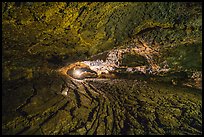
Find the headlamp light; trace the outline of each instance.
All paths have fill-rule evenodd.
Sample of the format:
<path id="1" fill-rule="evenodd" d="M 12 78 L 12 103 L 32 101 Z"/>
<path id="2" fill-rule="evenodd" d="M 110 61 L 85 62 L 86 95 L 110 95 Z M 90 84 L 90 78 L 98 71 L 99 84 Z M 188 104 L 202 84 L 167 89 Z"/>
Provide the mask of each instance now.
<path id="1" fill-rule="evenodd" d="M 77 78 L 79 78 L 81 75 L 81 70 L 77 69 L 78 70 L 73 70 L 73 76 Z"/>

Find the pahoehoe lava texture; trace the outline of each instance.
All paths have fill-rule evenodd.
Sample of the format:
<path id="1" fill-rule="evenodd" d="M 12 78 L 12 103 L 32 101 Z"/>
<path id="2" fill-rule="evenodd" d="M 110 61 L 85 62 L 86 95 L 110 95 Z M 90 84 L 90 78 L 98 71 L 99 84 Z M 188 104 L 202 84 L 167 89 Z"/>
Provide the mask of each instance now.
<path id="1" fill-rule="evenodd" d="M 202 81 L 202 3 L 188 2 L 112 2 L 2 2 L 2 78 L 2 134 L 7 135 L 15 135 L 22 134 L 26 135 L 35 134 L 51 135 L 55 134 L 70 135 L 74 134 L 91 135 L 95 134 L 99 135 L 103 134 L 112 135 L 127 135 L 131 134 L 142 135 L 150 134 L 162 135 L 166 134 L 191 135 L 198 135 L 202 134 L 202 97 L 201 99 Z M 169 73 L 156 76 L 143 74 L 140 78 L 136 73 L 132 78 L 132 74 L 118 74 L 119 78 L 111 77 L 104 79 L 92 78 L 78 81 L 56 72 L 59 68 L 65 68 L 71 64 L 82 61 L 98 59 L 100 54 L 103 59 L 106 55 L 100 53 L 107 53 L 112 50 L 120 48 L 137 47 L 144 47 L 144 52 L 131 52 L 124 56 L 122 66 L 128 66 L 135 67 L 135 65 L 157 65 L 163 67 L 168 66 Z M 155 52 L 159 48 L 158 54 L 149 54 Z M 135 53 L 141 53 L 141 56 Z"/>
<path id="2" fill-rule="evenodd" d="M 11 104 L 7 106 L 11 108 L 12 111 L 8 112 L 13 117 L 8 121 L 4 120 L 2 128 L 3 134 L 65 134 L 69 135 L 74 134 L 91 135 L 95 134 L 97 135 L 112 134 L 116 135 L 121 134 L 134 134 L 138 135 L 143 134 L 177 134 L 181 135 L 190 134 L 202 134 L 202 103 L 200 94 L 195 90 L 187 88 L 171 85 L 164 83 L 159 83 L 149 80 L 105 79 L 92 79 L 79 82 L 57 74 L 53 74 L 50 76 L 42 76 L 30 84 L 21 86 L 21 88 L 16 89 L 16 92 L 23 93 L 22 89 L 26 89 L 31 91 L 30 94 L 19 102 L 20 106 L 13 106 L 13 103 L 18 103 L 17 99 Z M 6 95 L 8 97 L 12 96 L 6 92 L 3 98 L 3 102 Z M 67 95 L 62 95 L 62 91 L 67 92 Z M 15 114 L 17 110 L 18 115 Z"/>

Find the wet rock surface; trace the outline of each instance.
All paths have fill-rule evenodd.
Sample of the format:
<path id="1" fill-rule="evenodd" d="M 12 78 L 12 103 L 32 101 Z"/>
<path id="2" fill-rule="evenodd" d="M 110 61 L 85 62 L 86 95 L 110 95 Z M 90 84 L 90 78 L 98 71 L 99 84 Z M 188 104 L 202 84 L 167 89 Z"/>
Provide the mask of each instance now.
<path id="1" fill-rule="evenodd" d="M 176 86 L 165 83 L 157 82 L 146 79 L 147 80 L 136 79 L 132 80 L 122 79 L 87 79 L 83 81 L 77 81 L 61 75 L 54 73 L 48 76 L 43 74 L 39 78 L 32 81 L 28 81 L 16 88 L 13 94 L 8 94 L 9 91 L 5 91 L 3 97 L 3 102 L 9 101 L 10 103 L 3 107 L 3 115 L 2 134 L 44 134 L 48 135 L 65 134 L 69 135 L 73 134 L 88 135 L 102 135 L 106 134 L 108 135 L 133 134 L 137 135 L 144 134 L 162 134 L 172 134 L 183 135 L 202 134 L 202 103 L 201 94 L 198 90 Z M 15 88 L 17 85 L 13 85 L 9 88 Z"/>

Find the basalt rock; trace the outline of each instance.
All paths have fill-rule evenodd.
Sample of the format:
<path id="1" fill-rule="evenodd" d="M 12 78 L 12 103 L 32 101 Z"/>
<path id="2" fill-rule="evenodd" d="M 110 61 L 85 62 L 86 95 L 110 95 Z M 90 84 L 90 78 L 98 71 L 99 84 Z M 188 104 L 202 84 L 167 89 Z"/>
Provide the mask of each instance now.
<path id="1" fill-rule="evenodd" d="M 37 71 L 42 68 L 46 69 L 52 67 L 62 66 L 69 62 L 84 60 L 91 56 L 114 48 L 114 47 L 126 45 L 125 43 L 129 42 L 131 37 L 138 36 L 150 46 L 155 44 L 161 47 L 164 53 L 160 59 L 168 61 L 173 69 L 191 69 L 191 71 L 201 70 L 202 41 L 201 37 L 202 19 L 202 12 L 201 3 L 180 3 L 166 2 L 162 3 L 156 2 L 139 2 L 135 3 L 129 2 L 121 2 L 117 3 L 111 2 L 63 2 L 2 2 L 2 28 L 3 60 L 3 78 L 9 80 L 23 78 L 30 78 L 32 73 Z M 129 43 L 127 46 L 131 46 Z"/>
<path id="2" fill-rule="evenodd" d="M 20 134 L 29 135 L 33 134 L 42 135 L 94 135 L 147 135 L 165 135 L 169 134 L 176 135 L 202 135 L 202 129 L 202 16 L 202 3 L 190 2 L 115 2 L 2 2 L 2 86 L 2 135 L 16 135 Z M 68 76 L 74 72 L 69 70 L 82 68 L 89 73 L 89 66 L 80 62 L 98 60 L 113 61 L 117 67 L 116 71 L 113 75 L 108 74 L 98 78 L 78 80 Z M 122 62 L 116 59 L 114 54 L 108 54 L 119 49 L 132 49 L 123 54 L 118 54 Z"/>

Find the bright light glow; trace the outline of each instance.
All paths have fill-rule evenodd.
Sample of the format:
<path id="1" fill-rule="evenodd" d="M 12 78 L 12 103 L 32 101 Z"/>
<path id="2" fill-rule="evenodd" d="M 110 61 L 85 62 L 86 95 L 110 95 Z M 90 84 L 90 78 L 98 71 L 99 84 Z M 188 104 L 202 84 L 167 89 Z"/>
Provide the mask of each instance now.
<path id="1" fill-rule="evenodd" d="M 81 75 L 81 71 L 78 69 L 73 71 L 73 76 L 76 77 L 80 77 Z"/>

